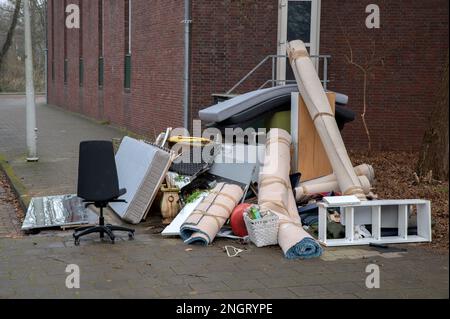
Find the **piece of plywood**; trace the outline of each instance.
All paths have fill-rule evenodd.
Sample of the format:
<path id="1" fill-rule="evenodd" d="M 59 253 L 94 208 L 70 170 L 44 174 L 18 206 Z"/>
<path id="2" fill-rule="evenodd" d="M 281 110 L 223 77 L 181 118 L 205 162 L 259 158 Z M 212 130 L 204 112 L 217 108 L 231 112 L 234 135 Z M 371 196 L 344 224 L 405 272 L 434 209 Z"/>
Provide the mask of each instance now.
<path id="1" fill-rule="evenodd" d="M 331 174 L 333 173 L 333 169 L 323 145 L 303 99 L 299 95 L 298 104 L 297 120 L 298 122 L 298 143 L 297 166 L 298 172 L 302 173 L 301 181 L 305 181 L 310 180 Z M 334 114 L 335 111 L 335 93 L 329 92 L 327 95 Z"/>

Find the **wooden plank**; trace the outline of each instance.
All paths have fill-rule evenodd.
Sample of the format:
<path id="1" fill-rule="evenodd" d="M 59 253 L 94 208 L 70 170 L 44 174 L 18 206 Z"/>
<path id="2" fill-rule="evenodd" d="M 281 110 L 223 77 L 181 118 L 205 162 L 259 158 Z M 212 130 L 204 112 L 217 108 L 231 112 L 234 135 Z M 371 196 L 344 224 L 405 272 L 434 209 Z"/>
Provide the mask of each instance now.
<path id="1" fill-rule="evenodd" d="M 302 181 L 309 180 L 328 175 L 333 173 L 332 167 L 316 129 L 303 99 L 300 96 L 299 100 L 298 117 L 298 171 L 302 173 Z M 335 93 L 329 92 L 327 95 L 334 113 L 335 111 L 335 103 L 336 97 Z"/>

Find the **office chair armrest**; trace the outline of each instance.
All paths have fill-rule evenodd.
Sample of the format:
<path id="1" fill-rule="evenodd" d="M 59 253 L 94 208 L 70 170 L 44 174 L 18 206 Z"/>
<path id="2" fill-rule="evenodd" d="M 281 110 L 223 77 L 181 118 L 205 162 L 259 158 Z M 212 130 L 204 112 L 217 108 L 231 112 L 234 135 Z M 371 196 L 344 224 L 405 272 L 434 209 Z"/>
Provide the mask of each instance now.
<path id="1" fill-rule="evenodd" d="M 115 199 L 108 202 L 112 203 L 129 203 L 125 200 L 121 199 Z"/>
<path id="2" fill-rule="evenodd" d="M 126 188 L 122 188 L 124 189 L 120 189 L 119 192 L 119 196 L 117 197 L 120 197 L 124 195 L 124 193 L 125 195 L 127 191 Z"/>

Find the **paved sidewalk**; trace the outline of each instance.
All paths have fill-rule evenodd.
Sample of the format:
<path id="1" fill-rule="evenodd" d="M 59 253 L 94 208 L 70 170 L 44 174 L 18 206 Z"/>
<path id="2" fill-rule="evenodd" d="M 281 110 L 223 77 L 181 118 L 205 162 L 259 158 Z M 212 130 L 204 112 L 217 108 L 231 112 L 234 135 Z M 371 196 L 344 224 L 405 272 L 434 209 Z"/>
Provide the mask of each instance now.
<path id="1" fill-rule="evenodd" d="M 265 248 L 259 249 L 254 246 L 244 246 L 225 240 L 217 240 L 212 247 L 187 247 L 178 239 L 162 239 L 159 235 L 141 234 L 133 241 L 123 240 L 114 245 L 97 241 L 83 242 L 80 247 L 74 247 L 70 236 L 44 237 L 40 236 L 21 239 L 0 239 L 0 298 L 194 298 L 235 299 L 272 298 L 276 299 L 305 298 L 448 298 L 448 255 L 436 255 L 419 247 L 409 246 L 406 254 L 392 253 L 382 254 L 367 248 L 353 248 L 327 249 L 323 258 L 305 261 L 289 261 L 284 258 L 279 248 Z M 71 290 L 66 288 L 66 268 L 70 263 L 80 266 L 80 289 Z M 367 289 L 365 283 L 367 275 L 366 268 L 370 263 L 380 266 L 380 289 Z M 230 244 L 247 250 L 235 258 L 228 258 L 222 247 Z"/>
<path id="2" fill-rule="evenodd" d="M 322 258 L 305 261 L 287 261 L 278 247 L 257 249 L 253 246 L 243 246 L 233 241 L 219 239 L 209 248 L 185 246 L 180 239 L 164 239 L 159 235 L 158 216 L 148 222 L 138 227 L 136 241 L 121 240 L 114 246 L 94 239 L 82 241 L 81 247 L 74 247 L 70 232 L 52 231 L 35 236 L 25 236 L 18 238 L 0 238 L 0 298 L 255 298 L 448 298 L 449 266 L 448 254 L 441 255 L 429 250 L 427 245 L 402 245 L 409 251 L 384 253 L 368 247 L 355 247 L 326 249 Z M 7 173 L 26 187 L 21 190 L 24 200 L 29 196 L 75 193 L 79 142 L 88 139 L 109 139 L 123 136 L 120 131 L 94 122 L 50 106 L 40 105 L 37 112 L 40 131 L 39 146 L 40 163 L 25 163 L 25 110 L 23 97 L 0 97 L 0 153 L 8 160 L 10 167 Z M 66 289 L 66 267 L 70 264 L 79 265 L 81 272 L 81 288 L 77 290 Z M 380 267 L 381 289 L 366 289 L 366 267 L 372 263 Z M 0 223 L 13 213 L 14 206 L 4 199 L 0 188 Z M 224 245 L 232 245 L 245 250 L 239 257 L 229 258 L 223 250 Z"/>
<path id="3" fill-rule="evenodd" d="M 44 97 L 38 97 L 37 102 L 38 148 L 39 162 L 31 164 L 26 162 L 26 113 L 24 96 L 10 96 L 0 96 L 0 156 L 4 156 L 27 190 L 27 194 L 22 195 L 39 196 L 67 194 L 76 192 L 76 185 L 79 143 L 84 140 L 109 140 L 122 137 L 124 133 L 107 125 L 101 125 L 95 122 L 51 106 L 44 105 Z"/>

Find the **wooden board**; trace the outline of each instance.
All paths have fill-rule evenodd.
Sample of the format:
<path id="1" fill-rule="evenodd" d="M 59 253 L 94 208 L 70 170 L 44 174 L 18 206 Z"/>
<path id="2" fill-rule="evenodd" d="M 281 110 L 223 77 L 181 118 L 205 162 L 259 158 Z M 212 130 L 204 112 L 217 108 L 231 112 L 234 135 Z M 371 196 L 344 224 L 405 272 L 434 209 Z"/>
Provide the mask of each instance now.
<path id="1" fill-rule="evenodd" d="M 333 170 L 320 138 L 303 99 L 299 96 L 298 102 L 297 123 L 298 140 L 297 155 L 297 171 L 302 173 L 301 181 L 305 181 L 328 175 L 333 173 Z M 335 106 L 336 94 L 329 92 L 327 95 L 333 111 L 335 113 Z"/>

